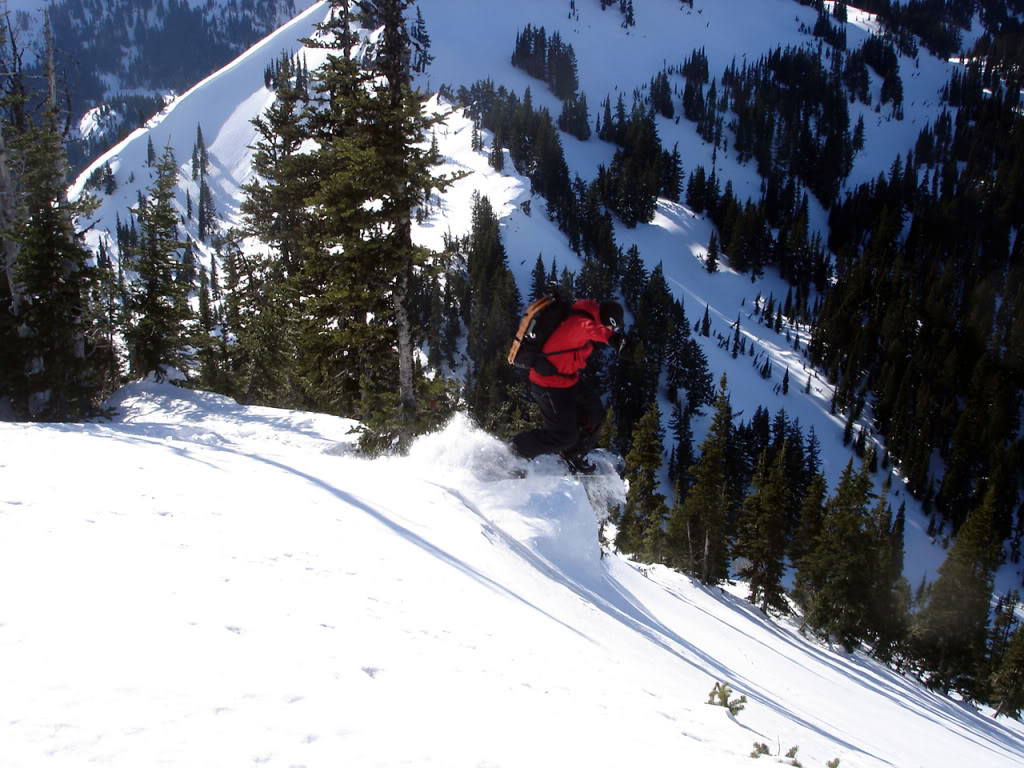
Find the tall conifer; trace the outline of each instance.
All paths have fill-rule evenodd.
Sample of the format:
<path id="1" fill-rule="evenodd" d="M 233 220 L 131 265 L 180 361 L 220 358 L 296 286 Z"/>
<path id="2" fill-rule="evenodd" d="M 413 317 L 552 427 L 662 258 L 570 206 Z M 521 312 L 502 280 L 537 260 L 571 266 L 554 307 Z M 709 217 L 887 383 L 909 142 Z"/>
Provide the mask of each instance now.
<path id="1" fill-rule="evenodd" d="M 187 321 L 190 313 L 186 300 L 186 285 L 175 279 L 181 266 L 179 250 L 184 244 L 178 240 L 178 215 L 172 206 L 177 182 L 178 169 L 172 149 L 168 144 L 157 164 L 157 179 L 142 200 L 138 214 L 139 225 L 138 242 L 129 252 L 128 265 L 135 278 L 128 281 L 126 307 L 129 320 L 125 335 L 130 355 L 130 368 L 133 376 L 140 377 L 152 372 L 162 378 L 170 367 L 187 369 Z"/>
<path id="2" fill-rule="evenodd" d="M 91 413 L 98 404 L 101 376 L 90 363 L 100 329 L 93 327 L 99 320 L 91 310 L 99 274 L 74 227 L 76 218 L 91 211 L 95 202 L 86 195 L 74 202 L 67 200 L 65 179 L 66 159 L 59 134 L 53 125 L 57 115 L 47 111 L 40 127 L 31 127 L 12 141 L 12 151 L 19 156 L 23 169 L 20 181 L 23 216 L 6 235 L 20 246 L 13 277 L 23 298 L 13 319 L 21 330 L 12 337 L 13 371 L 17 371 L 12 388 L 14 409 L 23 417 L 55 421 L 79 419 Z"/>
<path id="3" fill-rule="evenodd" d="M 700 456 L 693 472 L 694 482 L 684 502 L 673 510 L 669 525 L 675 560 L 684 570 L 707 584 L 717 583 L 729 577 L 728 535 L 731 494 L 727 474 L 729 467 L 729 445 L 733 435 L 732 409 L 727 392 L 727 379 L 723 373 L 715 406 L 715 412 L 708 432 L 700 447 Z"/>
<path id="4" fill-rule="evenodd" d="M 741 563 L 736 571 L 738 576 L 749 581 L 750 589 L 749 600 L 766 613 L 772 610 L 787 614 L 789 610 L 782 584 L 785 550 L 785 508 L 788 495 L 785 472 L 785 446 L 768 466 L 766 453 L 762 453 L 754 479 L 754 489 L 745 501 L 738 525 L 739 530 L 733 550 L 734 557 Z"/>
<path id="5" fill-rule="evenodd" d="M 986 494 L 983 503 L 969 513 L 939 570 L 928 600 L 916 616 L 912 629 L 917 650 L 932 674 L 928 684 L 945 691 L 954 687 L 968 695 L 978 696 L 982 683 L 977 676 L 982 672 L 986 649 L 987 632 L 995 569 L 998 563 L 999 550 L 992 523 L 995 494 L 991 488 Z"/>

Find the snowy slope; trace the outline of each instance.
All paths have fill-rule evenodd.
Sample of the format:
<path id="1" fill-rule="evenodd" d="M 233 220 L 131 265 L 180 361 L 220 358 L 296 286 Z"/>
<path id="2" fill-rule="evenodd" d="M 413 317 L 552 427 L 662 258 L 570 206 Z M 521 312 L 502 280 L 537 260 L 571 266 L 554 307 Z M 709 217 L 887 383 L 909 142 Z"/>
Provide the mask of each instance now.
<path id="1" fill-rule="evenodd" d="M 814 11 L 789 0 L 695 0 L 694 9 L 661 0 L 634 0 L 638 26 L 626 31 L 614 6 L 602 12 L 597 2 L 577 2 L 578 18 L 568 19 L 568 3 L 528 0 L 502 4 L 500 23 L 495 23 L 493 4 L 448 0 L 433 0 L 419 4 L 432 40 L 433 65 L 419 83 L 425 89 L 464 85 L 489 77 L 520 94 L 529 86 L 535 105 L 546 104 L 556 116 L 560 105 L 544 85 L 509 64 L 516 33 L 528 23 L 559 31 L 564 41 L 573 45 L 593 118 L 604 96 L 624 93 L 628 109 L 634 89 L 641 88 L 665 65 L 679 63 L 696 48 L 705 48 L 713 78 L 732 60 L 753 60 L 778 46 L 813 43 L 800 29 L 814 24 Z M 812 425 L 822 445 L 823 468 L 833 488 L 852 453 L 842 446 L 842 421 L 828 412 L 832 387 L 805 366 L 804 358 L 782 337 L 750 318 L 756 295 L 784 298 L 788 287 L 771 271 L 756 283 L 727 269 L 710 276 L 700 263 L 712 231 L 712 223 L 683 206 L 662 201 L 654 221 L 631 230 L 619 226 L 615 237 L 624 250 L 635 243 L 650 269 L 662 262 L 665 275 L 693 323 L 710 306 L 713 338 L 701 341 L 716 382 L 726 372 L 734 409 L 748 419 L 759 405 L 798 419 L 805 435 Z M 249 180 L 253 129 L 249 122 L 271 103 L 274 95 L 263 86 L 262 70 L 284 51 L 295 51 L 327 12 L 321 1 L 228 66 L 176 99 L 165 111 L 98 160 L 94 167 L 110 162 L 119 183 L 116 193 L 103 199 L 87 238 L 94 248 L 102 237 L 113 243 L 116 216 L 125 222 L 139 191 L 152 184 L 154 172 L 145 165 L 148 140 L 159 150 L 170 143 L 181 166 L 176 207 L 184 216 L 187 192 L 195 205 L 200 191 L 191 178 L 191 153 L 198 125 L 202 128 L 211 159 L 210 184 L 224 228 L 237 222 L 240 185 Z M 543 214 L 542 200 L 532 200 L 532 215 L 525 215 L 521 203 L 532 199 L 528 182 L 507 161 L 501 174 L 487 165 L 486 153 L 471 150 L 471 125 L 462 112 L 454 112 L 436 134 L 446 170 L 469 170 L 471 175 L 454 185 L 415 232 L 416 241 L 440 250 L 444 234 L 468 232 L 473 192 L 487 195 L 501 220 L 503 241 L 524 295 L 537 254 L 573 270 L 580 265 L 563 236 Z M 922 126 L 931 122 L 939 107 L 936 96 L 955 65 L 932 58 L 923 49 L 917 60 L 901 59 L 907 119 L 898 122 L 861 104 L 851 105 L 851 119 L 866 115 L 867 148 L 856 156 L 851 184 L 875 177 L 912 146 Z M 927 520 L 896 480 L 892 506 L 907 502 L 906 579 L 913 585 L 933 578 L 946 553 L 925 535 Z M 699 139 L 692 123 L 659 119 L 659 134 L 665 147 L 678 142 L 686 174 L 699 164 L 711 168 L 712 148 Z M 562 135 L 570 173 L 593 178 L 598 163 L 609 163 L 614 148 L 594 138 L 586 142 Z M 738 315 L 749 345 L 773 360 L 773 378 L 762 381 L 748 358 L 733 359 L 715 344 L 714 333 L 728 334 Z M 759 197 L 755 168 L 736 164 L 727 152 L 717 153 L 718 175 L 731 180 L 739 198 Z M 852 49 L 875 28 L 870 16 L 851 9 L 847 44 Z M 998 576 L 998 593 L 1021 584 L 1020 566 L 1007 565 Z M 791 379 L 789 395 L 774 392 L 788 367 Z M 825 227 L 825 212 L 812 202 L 815 226 Z M 694 422 L 695 441 L 699 446 L 707 419 Z M 871 89 L 877 102 L 881 82 L 871 73 Z M 315 67 L 323 52 L 308 51 L 309 67 Z M 71 192 L 79 192 L 91 169 L 85 170 Z M 200 245 L 201 258 L 208 263 L 211 250 Z M 184 229 L 195 239 L 195 218 Z M 805 329 L 796 332 L 806 344 Z M 803 394 L 810 377 L 811 393 Z"/>
<path id="2" fill-rule="evenodd" d="M 738 595 L 701 587 L 664 568 L 647 569 L 598 548 L 596 516 L 579 482 L 537 470 L 527 480 L 482 481 L 506 456 L 504 447 L 459 419 L 441 433 L 419 441 L 408 458 L 368 461 L 348 453 L 350 423 L 336 418 L 238 405 L 218 396 L 142 382 L 125 388 L 112 400 L 120 415 L 112 422 L 86 425 L 0 424 L 0 768 L 115 766 L 504 766 L 625 765 L 748 766 L 755 741 L 767 744 L 776 758 L 794 746 L 804 767 L 839 758 L 843 768 L 966 766 L 1009 767 L 1024 762 L 1024 725 L 992 718 L 933 693 L 864 657 L 809 643 L 790 622 L 770 623 Z M 737 717 L 705 702 L 715 682 L 726 682 L 749 700 Z"/>

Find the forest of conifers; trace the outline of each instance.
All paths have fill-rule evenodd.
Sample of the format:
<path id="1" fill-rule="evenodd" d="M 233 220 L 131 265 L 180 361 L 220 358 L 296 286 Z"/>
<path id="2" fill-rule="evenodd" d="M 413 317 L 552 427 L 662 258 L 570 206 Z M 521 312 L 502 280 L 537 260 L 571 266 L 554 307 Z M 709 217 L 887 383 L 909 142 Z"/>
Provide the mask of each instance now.
<path id="1" fill-rule="evenodd" d="M 441 92 L 476 121 L 475 145 L 499 168 L 507 155 L 545 205 L 583 265 L 576 272 L 538 260 L 528 296 L 522 296 L 509 269 L 495 214 L 485 196 L 475 199 L 471 229 L 432 255 L 411 243 L 408 219 L 429 213 L 433 193 L 453 180 L 430 175 L 438 153 L 413 146 L 434 124 L 420 112 L 407 67 L 428 63 L 429 37 L 420 22 L 403 27 L 404 0 L 377 0 L 324 26 L 326 48 L 350 38 L 352 21 L 383 25 L 389 32 L 374 63 L 334 55 L 316 72 L 286 54 L 266 76 L 278 100 L 256 123 L 255 180 L 247 186 L 238 229 L 221 230 L 208 200 L 197 200 L 202 240 L 217 249 L 210 268 L 198 264 L 170 205 L 179 159 L 153 150 L 154 185 L 122 219 L 114 252 L 86 253 L 72 223 L 88 211 L 88 200 L 66 201 L 56 102 L 28 120 L 17 87 L 7 93 L 4 137 L 24 192 L 20 205 L 4 211 L 8 279 L 0 284 L 1 393 L 18 419 L 73 420 L 96 416 L 105 397 L 125 381 L 168 366 L 187 372 L 190 385 L 228 394 L 242 402 L 317 410 L 355 418 L 363 424 L 362 446 L 369 454 L 400 449 L 462 407 L 483 427 L 504 438 L 537 419 L 521 378 L 503 360 L 525 300 L 552 287 L 580 296 L 620 295 L 634 319 L 625 354 L 588 373 L 611 407 L 603 444 L 627 456 L 631 494 L 619 517 L 617 547 L 716 584 L 734 572 L 752 583 L 752 599 L 769 612 L 787 610 L 780 585 L 785 561 L 797 571 L 794 597 L 810 627 L 852 646 L 864 640 L 880 658 L 921 670 L 935 686 L 1005 703 L 1024 674 L 1002 672 L 1017 655 L 1011 595 L 990 620 L 993 572 L 1007 558 L 1017 562 L 1024 533 L 1024 446 L 1019 435 L 1024 355 L 1024 131 L 1020 91 L 1024 51 L 1019 2 L 863 2 L 885 21 L 887 33 L 847 50 L 842 2 L 827 13 L 819 1 L 812 47 L 777 49 L 714 74 L 700 49 L 659 72 L 632 99 L 604 97 L 592 114 L 576 83 L 574 53 L 555 32 L 529 26 L 519 32 L 509 56 L 564 100 L 558 117 L 490 80 Z M 754 277 L 774 268 L 791 284 L 789 295 L 757 303 L 756 318 L 784 336 L 797 325 L 811 334 L 801 352 L 836 388 L 833 411 L 846 419 L 852 461 L 831 497 L 822 484 L 815 437 L 781 411 L 733 417 L 726 379 L 714 382 L 696 336 L 709 334 L 706 318 L 688 317 L 657 267 L 648 270 L 636 249 L 618 246 L 614 228 L 651 221 L 659 198 L 683 203 L 715 224 L 705 267 L 714 272 L 720 260 Z M 960 28 L 979 8 L 990 30 L 965 57 L 942 95 L 948 109 L 921 130 L 915 147 L 870 184 L 843 190 L 864 133 L 849 117 L 871 70 L 883 83 L 881 108 L 898 121 L 905 111 L 896 56 L 958 53 Z M 938 535 L 953 542 L 936 583 L 909 586 L 902 577 L 902 513 L 869 493 L 871 471 L 898 465 Z M 677 148 L 661 146 L 658 116 L 690 121 L 703 138 L 755 165 L 763 181 L 761 198 L 743 200 L 708 167 L 686 168 Z M 615 145 L 614 158 L 590 183 L 569 174 L 558 131 Z M 827 238 L 809 232 L 809 199 L 830 210 Z M 695 447 L 689 420 L 704 408 L 713 412 L 709 435 Z M 205 183 L 206 148 L 197 128 L 192 177 Z M 737 328 L 719 342 L 735 356 L 748 353 Z M 658 401 L 672 403 L 671 434 L 662 432 Z M 248 236 L 269 246 L 257 255 L 239 247 Z M 374 174 L 352 175 L 351 158 L 371 164 Z M 657 478 L 665 465 L 673 496 L 659 493 Z M 882 441 L 883 455 L 867 448 L 866 428 Z M 93 190 L 112 182 L 99 172 Z M 363 205 L 384 196 L 380 210 Z"/>

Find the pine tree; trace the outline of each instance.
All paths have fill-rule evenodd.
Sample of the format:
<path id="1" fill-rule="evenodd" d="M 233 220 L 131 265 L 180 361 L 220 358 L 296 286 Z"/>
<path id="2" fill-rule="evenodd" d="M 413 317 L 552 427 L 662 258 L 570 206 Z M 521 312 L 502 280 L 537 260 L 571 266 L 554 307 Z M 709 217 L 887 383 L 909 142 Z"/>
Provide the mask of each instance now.
<path id="1" fill-rule="evenodd" d="M 720 247 L 717 232 L 712 231 L 707 251 L 707 255 L 705 261 L 705 268 L 710 273 L 715 273 L 718 269 L 718 263 L 720 255 Z"/>
<path id="2" fill-rule="evenodd" d="M 211 190 L 207 182 L 205 174 L 200 177 L 200 191 L 198 204 L 197 231 L 199 239 L 205 242 L 213 233 L 215 223 L 216 211 Z"/>
<path id="3" fill-rule="evenodd" d="M 417 6 L 415 23 L 410 34 L 415 49 L 412 66 L 414 72 L 424 73 L 434 58 L 430 53 L 431 42 L 420 7 Z"/>
<path id="4" fill-rule="evenodd" d="M 787 493 L 785 470 L 785 444 L 769 468 L 766 452 L 762 453 L 755 474 L 753 492 L 746 498 L 739 522 L 738 535 L 733 548 L 733 557 L 739 565 L 736 575 L 749 581 L 750 587 L 749 601 L 759 606 L 767 614 L 770 609 L 783 613 L 790 612 L 782 582 L 786 537 L 785 532 Z"/>
<path id="5" fill-rule="evenodd" d="M 130 250 L 127 263 L 136 276 L 128 285 L 126 307 L 129 323 L 125 336 L 129 350 L 131 375 L 141 377 L 153 371 L 161 379 L 170 367 L 187 371 L 187 323 L 190 313 L 187 303 L 184 284 L 175 279 L 180 268 L 178 249 L 182 247 L 177 230 L 178 217 L 172 206 L 178 171 L 172 148 L 168 144 L 156 168 L 158 177 L 143 199 L 138 212 L 139 228 L 138 244 Z"/>
<path id="6" fill-rule="evenodd" d="M 547 278 L 542 255 L 538 253 L 538 258 L 532 273 L 531 283 L 530 298 L 531 302 L 547 293 Z"/>
<path id="7" fill-rule="evenodd" d="M 253 179 L 243 186 L 245 197 L 239 207 L 242 215 L 241 234 L 257 238 L 276 252 L 278 263 L 272 276 L 276 281 L 296 277 L 301 269 L 303 247 L 302 236 L 310 227 L 305 199 L 310 173 L 308 156 L 298 152 L 308 134 L 302 120 L 302 93 L 292 86 L 290 78 L 284 77 L 275 94 L 275 100 L 263 114 L 252 120 L 257 136 L 253 149 L 252 163 Z M 291 65 L 285 60 L 282 65 L 287 68 Z"/>
<path id="8" fill-rule="evenodd" d="M 96 203 L 86 194 L 73 203 L 66 196 L 66 157 L 51 106 L 40 125 L 15 136 L 10 149 L 23 169 L 19 180 L 22 215 L 5 236 L 19 246 L 11 280 L 22 297 L 11 320 L 21 328 L 10 340 L 12 359 L 10 388 L 14 408 L 21 417 L 53 421 L 75 421 L 93 413 L 104 393 L 100 387 L 102 376 L 91 360 L 101 332 L 95 293 L 100 276 L 74 227 L 76 219 L 90 212 Z"/>
<path id="9" fill-rule="evenodd" d="M 881 494 L 871 514 L 868 530 L 871 543 L 869 554 L 875 563 L 871 570 L 874 575 L 873 600 L 869 603 L 867 620 L 868 630 L 874 641 L 873 655 L 886 661 L 891 660 L 906 637 L 910 612 L 910 586 L 903 577 L 905 510 L 901 509 L 895 520 L 892 519 L 888 496 L 890 488 L 889 478 L 885 479 Z"/>
<path id="10" fill-rule="evenodd" d="M 843 472 L 835 494 L 826 502 L 822 524 L 813 548 L 800 561 L 796 577 L 795 591 L 804 609 L 804 623 L 830 636 L 836 637 L 847 649 L 852 650 L 865 636 L 866 613 L 871 591 L 870 576 L 863 567 L 863 554 L 871 549 L 867 534 L 867 507 L 870 497 L 870 477 L 865 468 L 855 473 L 852 458 Z"/>
<path id="11" fill-rule="evenodd" d="M 938 572 L 929 599 L 916 616 L 912 630 L 917 651 L 931 675 L 929 685 L 947 692 L 952 686 L 968 696 L 977 697 L 983 684 L 977 677 L 982 670 L 985 656 L 989 611 L 993 588 L 994 574 L 999 555 L 998 541 L 994 535 L 992 521 L 996 497 L 991 487 L 982 503 L 969 513 Z"/>
<path id="12" fill-rule="evenodd" d="M 721 378 L 712 424 L 700 448 L 700 456 L 693 471 L 694 483 L 682 504 L 677 504 L 669 521 L 669 532 L 673 553 L 673 561 L 685 571 L 706 584 L 715 584 L 729 577 L 728 534 L 731 500 L 728 474 L 730 470 L 729 453 L 733 433 L 732 410 L 727 391 L 727 381 L 724 373 Z"/>
<path id="13" fill-rule="evenodd" d="M 827 494 L 827 484 L 823 474 L 817 473 L 811 477 L 799 509 L 799 516 L 796 529 L 790 541 L 788 554 L 792 564 L 799 569 L 803 558 L 814 550 L 824 517 L 824 506 Z M 797 598 L 802 605 L 807 601 L 803 598 Z"/>
<path id="14" fill-rule="evenodd" d="M 626 457 L 626 477 L 629 487 L 622 515 L 622 523 L 616 545 L 622 551 L 636 553 L 648 561 L 660 562 L 662 551 L 662 527 L 666 510 L 664 495 L 658 492 L 660 470 L 663 463 L 663 448 L 664 436 L 661 424 L 661 414 L 656 401 L 652 401 L 650 406 L 638 423 L 634 432 L 632 448 Z"/>
<path id="15" fill-rule="evenodd" d="M 352 351 L 345 379 L 359 373 L 357 417 L 365 424 L 362 447 L 373 450 L 403 450 L 419 427 L 420 416 L 432 420 L 433 414 L 419 414 L 417 404 L 417 375 L 413 361 L 414 331 L 412 320 L 414 271 L 427 265 L 427 251 L 412 244 L 411 221 L 426 189 L 445 188 L 451 180 L 431 173 L 438 160 L 420 143 L 436 120 L 423 114 L 421 97 L 412 91 L 409 70 L 409 41 L 402 13 L 412 4 L 407 0 L 377 0 L 375 14 L 382 29 L 374 60 L 364 69 L 347 54 L 351 35 L 347 4 L 334 0 L 334 12 L 321 31 L 325 41 L 316 45 L 343 51 L 343 56 L 329 55 L 315 79 L 316 103 L 308 121 L 320 148 L 310 155 L 318 183 L 310 201 L 320 242 L 308 275 L 319 286 L 310 321 L 323 339 L 332 338 L 332 344 L 315 350 L 310 364 L 321 370 L 341 365 L 344 348 Z M 340 246 L 346 257 L 339 265 L 331 252 Z M 326 366 L 315 361 L 327 356 L 332 361 Z"/>
<path id="16" fill-rule="evenodd" d="M 994 717 L 1005 716 L 1019 718 L 1024 706 L 1024 625 L 1014 632 L 1005 655 L 998 669 L 992 678 L 990 698 L 995 707 Z"/>

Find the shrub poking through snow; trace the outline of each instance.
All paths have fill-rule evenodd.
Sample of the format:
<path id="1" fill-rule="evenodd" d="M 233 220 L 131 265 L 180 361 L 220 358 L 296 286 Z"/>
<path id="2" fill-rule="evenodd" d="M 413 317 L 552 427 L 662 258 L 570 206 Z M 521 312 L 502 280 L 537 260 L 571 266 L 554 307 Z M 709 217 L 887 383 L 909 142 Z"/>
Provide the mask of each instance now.
<path id="1" fill-rule="evenodd" d="M 739 697 L 730 701 L 729 697 L 734 693 L 727 683 L 718 682 L 709 693 L 708 704 L 720 706 L 728 708 L 731 714 L 735 716 L 743 709 L 747 700 L 744 694 Z"/>

